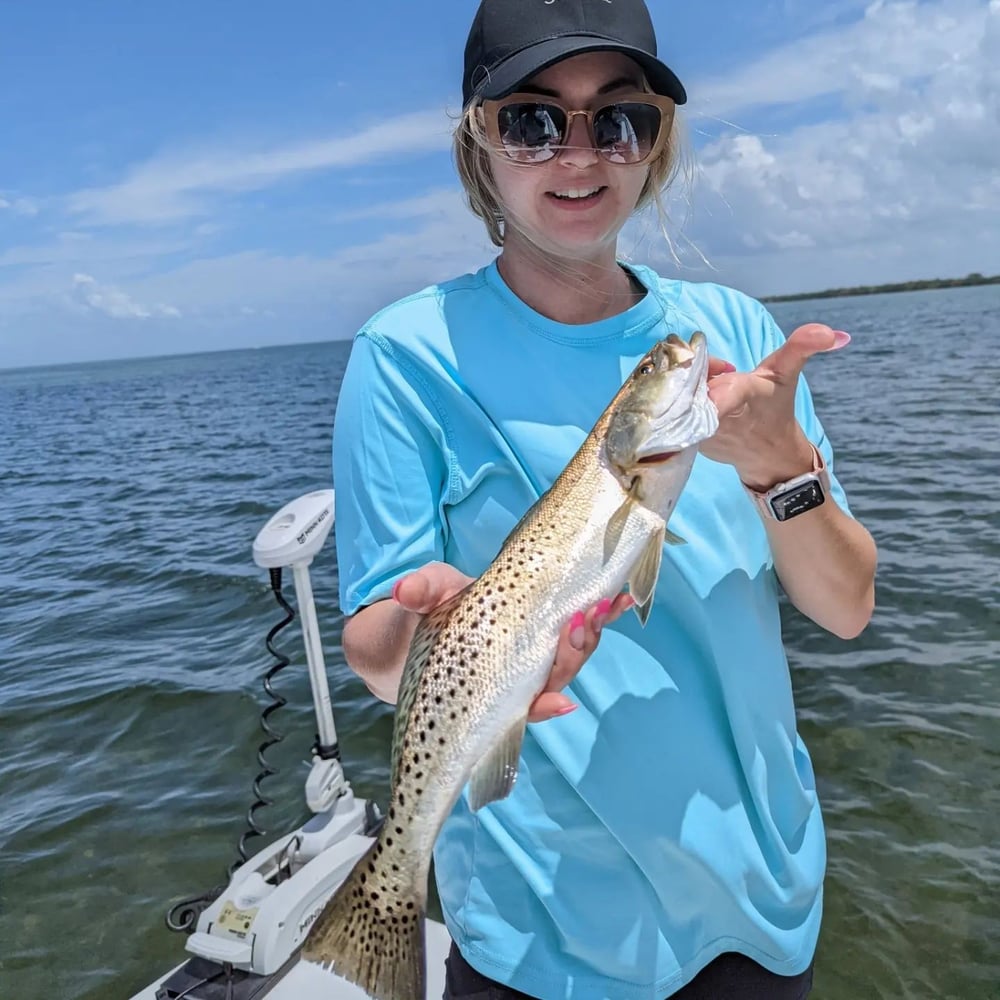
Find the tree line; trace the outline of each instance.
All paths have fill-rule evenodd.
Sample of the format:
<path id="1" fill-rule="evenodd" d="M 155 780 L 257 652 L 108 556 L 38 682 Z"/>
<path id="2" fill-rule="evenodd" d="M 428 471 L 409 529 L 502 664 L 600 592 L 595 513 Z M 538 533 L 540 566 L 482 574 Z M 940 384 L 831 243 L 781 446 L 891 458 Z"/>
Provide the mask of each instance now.
<path id="1" fill-rule="evenodd" d="M 1000 275 L 986 276 L 975 271 L 962 278 L 940 278 L 876 285 L 867 285 L 830 289 L 814 292 L 760 297 L 762 302 L 785 302 L 814 299 L 842 297 L 875 294 L 996 284 L 1000 284 Z"/>

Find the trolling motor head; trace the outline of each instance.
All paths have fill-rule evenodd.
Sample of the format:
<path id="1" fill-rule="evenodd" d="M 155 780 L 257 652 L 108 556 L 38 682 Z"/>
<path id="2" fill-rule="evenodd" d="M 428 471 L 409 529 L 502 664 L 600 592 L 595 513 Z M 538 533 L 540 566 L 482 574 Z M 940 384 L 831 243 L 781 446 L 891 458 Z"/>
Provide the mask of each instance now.
<path id="1" fill-rule="evenodd" d="M 311 492 L 291 501 L 279 510 L 258 533 L 253 545 L 253 557 L 258 566 L 270 569 L 280 568 L 299 564 L 308 565 L 324 544 L 334 521 L 334 491 L 330 489 Z"/>

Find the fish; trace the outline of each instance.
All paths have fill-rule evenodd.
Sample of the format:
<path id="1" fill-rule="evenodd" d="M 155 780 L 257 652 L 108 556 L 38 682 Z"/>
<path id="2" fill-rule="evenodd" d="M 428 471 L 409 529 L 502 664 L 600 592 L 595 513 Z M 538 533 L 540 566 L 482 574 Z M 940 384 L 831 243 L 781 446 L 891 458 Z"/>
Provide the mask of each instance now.
<path id="1" fill-rule="evenodd" d="M 440 829 L 466 785 L 471 810 L 505 798 L 513 789 L 530 705 L 544 687 L 553 665 L 560 630 L 574 613 L 628 588 L 643 626 L 650 615 L 665 542 L 682 542 L 666 525 L 690 473 L 700 443 L 717 430 L 718 414 L 708 395 L 708 347 L 704 334 L 696 331 L 688 342 L 673 333 L 656 344 L 638 363 L 560 475 L 507 536 L 493 562 L 475 581 L 422 619 L 413 636 L 402 673 L 394 721 L 389 806 L 377 838 L 323 908 L 303 943 L 302 958 L 331 968 L 378 1000 L 423 1000 L 425 993 L 425 914 L 432 850 Z"/>

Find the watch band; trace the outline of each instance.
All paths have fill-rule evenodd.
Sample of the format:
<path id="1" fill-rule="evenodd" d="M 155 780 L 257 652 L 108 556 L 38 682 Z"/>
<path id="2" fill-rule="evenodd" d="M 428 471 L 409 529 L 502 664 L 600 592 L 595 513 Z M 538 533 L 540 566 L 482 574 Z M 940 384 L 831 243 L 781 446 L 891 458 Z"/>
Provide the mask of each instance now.
<path id="1" fill-rule="evenodd" d="M 816 446 L 812 444 L 813 466 L 809 472 L 777 484 L 769 490 L 761 492 L 752 489 L 744 484 L 744 488 L 764 517 L 771 520 L 784 521 L 822 505 L 830 491 L 830 478 L 823 455 Z"/>

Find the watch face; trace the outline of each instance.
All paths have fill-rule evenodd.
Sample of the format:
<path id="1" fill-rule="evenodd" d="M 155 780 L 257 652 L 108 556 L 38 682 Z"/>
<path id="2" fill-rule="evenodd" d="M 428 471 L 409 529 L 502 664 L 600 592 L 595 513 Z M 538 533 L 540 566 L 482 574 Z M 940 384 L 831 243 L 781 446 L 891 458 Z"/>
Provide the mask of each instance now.
<path id="1" fill-rule="evenodd" d="M 822 488 L 818 480 L 813 480 L 792 488 L 778 496 L 771 499 L 770 503 L 776 519 L 780 521 L 785 521 L 807 511 L 823 504 L 825 499 Z"/>

